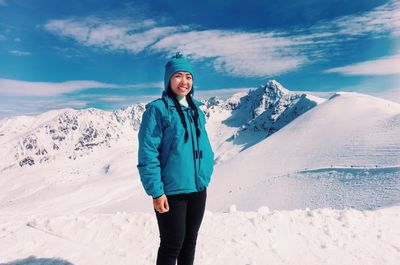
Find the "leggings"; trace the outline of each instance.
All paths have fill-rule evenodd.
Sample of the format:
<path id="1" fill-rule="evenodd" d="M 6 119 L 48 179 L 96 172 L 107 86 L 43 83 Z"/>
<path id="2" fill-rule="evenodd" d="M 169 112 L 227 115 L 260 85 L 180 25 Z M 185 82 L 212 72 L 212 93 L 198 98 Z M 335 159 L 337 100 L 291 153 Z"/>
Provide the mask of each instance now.
<path id="1" fill-rule="evenodd" d="M 203 191 L 185 194 L 171 195 L 167 195 L 169 206 L 169 211 L 165 213 L 156 213 L 157 220 L 160 234 L 160 244 L 157 257 L 157 265 L 175 265 L 177 260 L 179 265 L 192 265 L 194 260 L 196 243 L 198 232 L 203 218 L 206 201 L 206 190 Z"/>

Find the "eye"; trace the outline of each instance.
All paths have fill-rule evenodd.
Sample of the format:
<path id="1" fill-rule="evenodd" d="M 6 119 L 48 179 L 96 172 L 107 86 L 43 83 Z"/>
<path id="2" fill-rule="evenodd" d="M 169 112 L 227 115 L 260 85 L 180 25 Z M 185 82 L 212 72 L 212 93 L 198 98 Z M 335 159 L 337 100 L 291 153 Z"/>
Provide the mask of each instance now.
<path id="1" fill-rule="evenodd" d="M 177 78 L 181 77 L 182 75 L 178 73 L 179 74 L 174 74 L 174 77 Z"/>

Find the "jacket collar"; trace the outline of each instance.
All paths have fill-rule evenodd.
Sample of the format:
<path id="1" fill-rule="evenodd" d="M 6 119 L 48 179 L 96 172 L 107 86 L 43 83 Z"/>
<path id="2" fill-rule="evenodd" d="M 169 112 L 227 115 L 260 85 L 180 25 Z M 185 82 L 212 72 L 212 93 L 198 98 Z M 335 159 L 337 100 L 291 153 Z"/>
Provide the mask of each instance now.
<path id="1" fill-rule="evenodd" d="M 162 98 L 168 107 L 172 107 L 175 108 L 175 106 L 173 100 L 167 95 L 165 89 L 162 94 Z M 203 105 L 205 104 L 193 98 L 193 96 L 192 95 L 192 99 L 194 103 L 197 107 L 201 107 L 199 106 Z M 183 110 L 184 110 L 189 107 L 183 106 L 181 106 Z"/>

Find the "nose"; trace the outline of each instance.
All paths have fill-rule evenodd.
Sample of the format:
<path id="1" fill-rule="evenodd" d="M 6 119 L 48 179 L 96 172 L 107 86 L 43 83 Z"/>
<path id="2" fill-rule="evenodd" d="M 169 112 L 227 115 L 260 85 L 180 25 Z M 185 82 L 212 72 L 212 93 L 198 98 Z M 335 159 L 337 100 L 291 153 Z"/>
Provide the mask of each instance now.
<path id="1" fill-rule="evenodd" d="M 188 79 L 185 77 L 184 76 L 181 80 L 181 83 L 186 84 L 188 83 Z"/>

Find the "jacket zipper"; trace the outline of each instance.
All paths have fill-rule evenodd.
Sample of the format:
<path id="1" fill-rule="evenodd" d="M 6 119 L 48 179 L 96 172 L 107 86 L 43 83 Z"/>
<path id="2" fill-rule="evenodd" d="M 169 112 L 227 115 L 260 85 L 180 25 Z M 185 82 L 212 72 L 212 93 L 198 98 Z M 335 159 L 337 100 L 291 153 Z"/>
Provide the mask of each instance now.
<path id="1" fill-rule="evenodd" d="M 197 150 L 196 149 L 196 145 L 194 141 L 193 126 L 193 120 L 189 112 L 187 112 L 189 120 L 190 120 L 190 129 L 192 141 L 192 145 L 194 153 L 194 159 L 195 175 L 195 179 L 196 189 L 199 190 L 198 179 L 197 164 L 197 160 L 199 155 Z M 197 136 L 196 134 L 196 138 L 197 140 Z"/>

